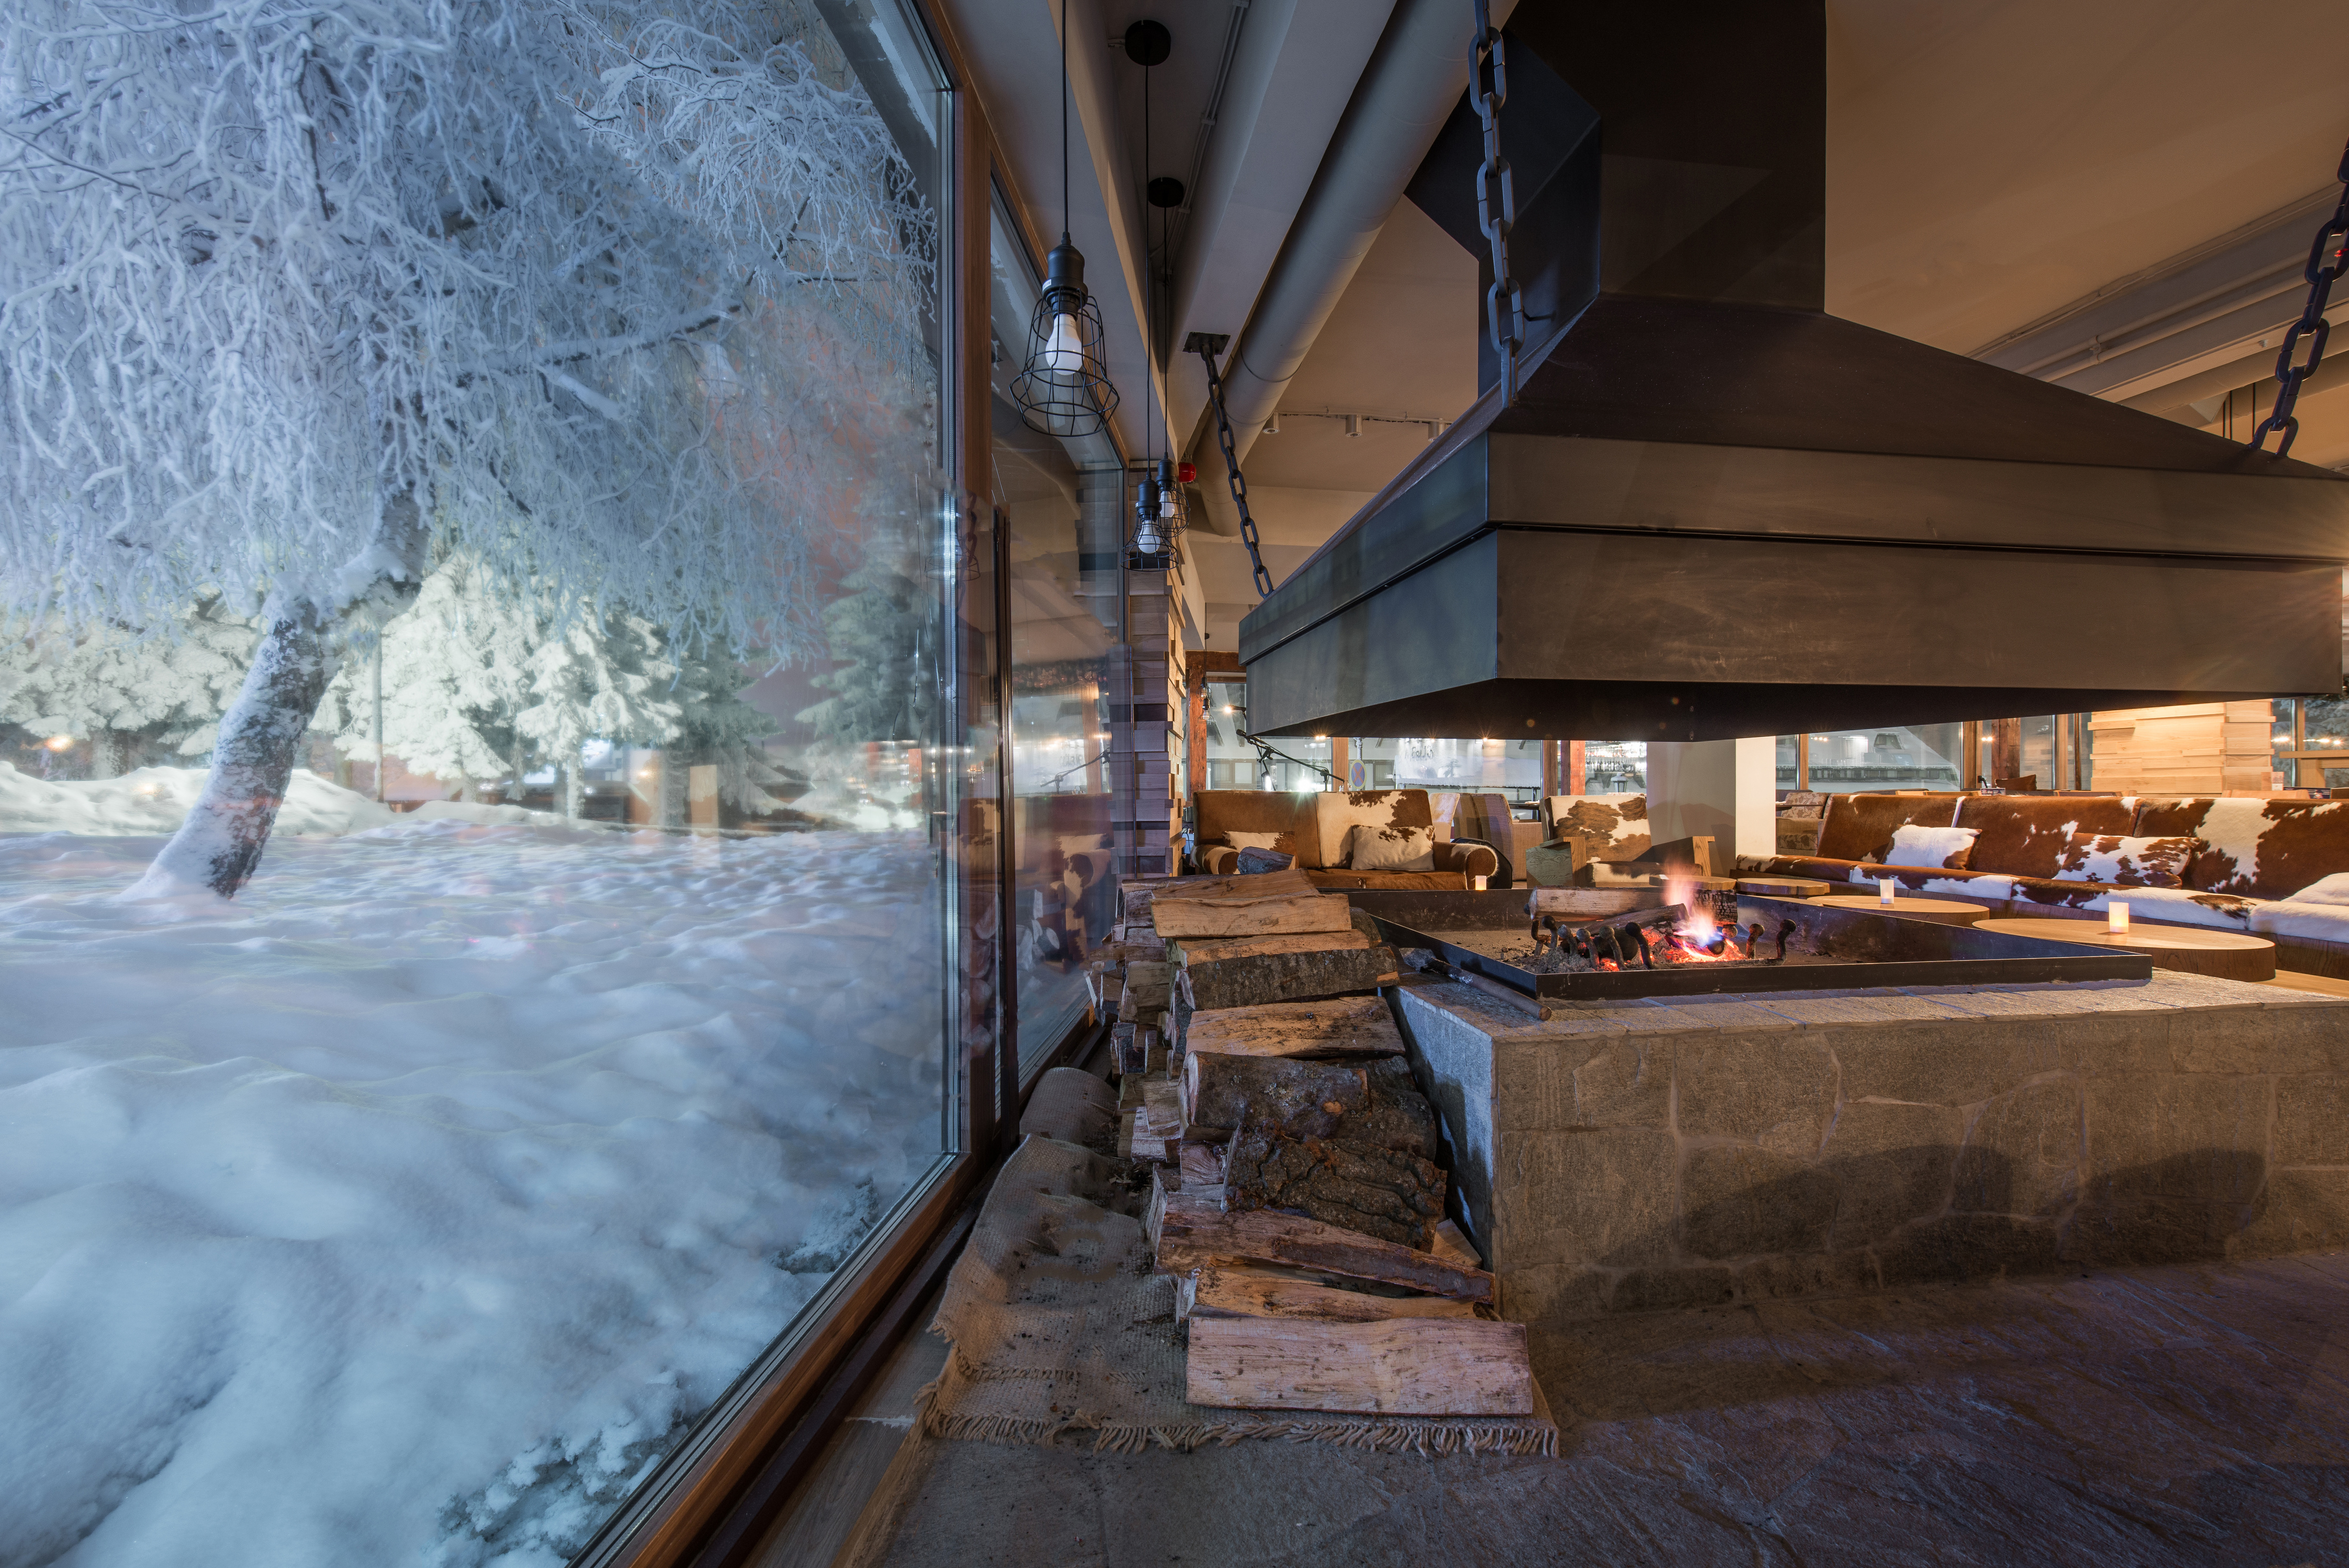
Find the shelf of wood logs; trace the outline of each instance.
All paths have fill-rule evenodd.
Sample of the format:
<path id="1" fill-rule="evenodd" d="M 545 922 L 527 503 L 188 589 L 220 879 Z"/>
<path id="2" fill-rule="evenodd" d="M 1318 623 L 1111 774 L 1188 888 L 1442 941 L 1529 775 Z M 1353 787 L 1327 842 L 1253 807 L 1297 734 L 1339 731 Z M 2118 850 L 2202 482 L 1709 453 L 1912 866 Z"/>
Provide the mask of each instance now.
<path id="1" fill-rule="evenodd" d="M 1523 1326 L 1498 1317 L 1494 1280 L 1454 1219 L 1437 1116 L 1415 1080 L 1384 988 L 1399 980 L 1398 954 L 1347 902 L 1292 872 L 1126 883 L 1118 930 L 1088 971 L 1094 1005 L 1116 1016 L 1112 1036 L 1122 1102 L 1121 1152 L 1152 1167 L 1147 1227 L 1155 1268 L 1178 1277 L 1178 1317 L 1186 1325 L 1188 1398 L 1210 1407 L 1429 1416 L 1524 1416 L 1535 1409 Z"/>

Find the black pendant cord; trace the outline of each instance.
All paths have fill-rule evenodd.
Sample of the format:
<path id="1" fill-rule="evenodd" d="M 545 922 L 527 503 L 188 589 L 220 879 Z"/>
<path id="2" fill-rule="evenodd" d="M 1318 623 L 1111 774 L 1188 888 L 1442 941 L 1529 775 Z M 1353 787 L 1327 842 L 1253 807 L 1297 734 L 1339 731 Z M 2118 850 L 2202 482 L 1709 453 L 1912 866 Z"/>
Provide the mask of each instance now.
<path id="1" fill-rule="evenodd" d="M 1068 242 L 1071 228 L 1070 205 L 1071 174 L 1069 111 L 1071 90 L 1067 64 L 1068 0 L 1062 0 L 1061 22 L 1061 61 L 1062 79 L 1061 109 L 1062 128 L 1063 219 L 1062 242 Z"/>
<path id="2" fill-rule="evenodd" d="M 2251 445 L 2253 450 L 2261 450 L 2270 431 L 2280 433 L 2277 457 L 2287 456 L 2298 431 L 2294 406 L 2304 383 L 2315 374 L 2323 358 L 2330 329 L 2325 315 L 2331 286 L 2349 268 L 2349 150 L 2345 150 L 2336 178 L 2344 184 L 2340 201 L 2315 237 L 2304 273 L 2310 289 L 2302 316 L 2286 330 L 2274 371 L 2280 387 L 2268 418 L 2256 424 Z M 2303 337 L 2310 341 L 2306 363 L 2292 363 Z"/>

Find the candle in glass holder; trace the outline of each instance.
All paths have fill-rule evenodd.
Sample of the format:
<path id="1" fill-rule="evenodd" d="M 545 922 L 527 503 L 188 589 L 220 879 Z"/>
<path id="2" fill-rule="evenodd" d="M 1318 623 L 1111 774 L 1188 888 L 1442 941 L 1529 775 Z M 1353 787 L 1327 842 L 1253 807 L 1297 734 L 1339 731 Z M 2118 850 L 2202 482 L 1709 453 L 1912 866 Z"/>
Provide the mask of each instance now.
<path id="1" fill-rule="evenodd" d="M 2107 914 L 2107 930 L 2109 934 L 2125 934 L 2130 931 L 2130 918 L 2129 904 L 2117 902 L 2108 904 Z"/>
<path id="2" fill-rule="evenodd" d="M 1475 874 L 1473 879 L 1475 891 L 1488 891 L 1488 880 L 1485 874 Z"/>
<path id="3" fill-rule="evenodd" d="M 1889 907 L 1895 903 L 1895 880 L 1890 878 L 1878 879 L 1879 905 Z"/>

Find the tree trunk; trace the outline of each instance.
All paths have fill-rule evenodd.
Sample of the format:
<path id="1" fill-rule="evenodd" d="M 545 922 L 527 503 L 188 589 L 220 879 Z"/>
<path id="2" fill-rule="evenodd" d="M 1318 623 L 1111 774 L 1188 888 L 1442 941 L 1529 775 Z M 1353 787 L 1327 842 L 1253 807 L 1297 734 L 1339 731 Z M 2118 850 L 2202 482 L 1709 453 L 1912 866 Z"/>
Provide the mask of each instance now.
<path id="1" fill-rule="evenodd" d="M 1390 1148 L 1423 1158 L 1437 1152 L 1436 1123 L 1432 1106 L 1417 1090 L 1407 1066 L 1400 1058 L 1381 1058 L 1366 1063 L 1323 1062 L 1192 1053 L 1184 1061 L 1186 1121 L 1194 1135 L 1247 1125 L 1275 1129 L 1292 1137 L 1331 1138 Z"/>
<path id="2" fill-rule="evenodd" d="M 584 803 L 584 784 L 580 764 L 575 758 L 561 765 L 559 771 L 562 794 L 562 811 L 566 818 L 575 820 L 581 816 Z"/>
<path id="3" fill-rule="evenodd" d="M 132 738 L 129 733 L 101 726 L 93 727 L 91 734 L 91 779 L 103 779 L 119 777 L 125 770 L 126 754 Z"/>
<path id="4" fill-rule="evenodd" d="M 199 886 L 229 899 L 250 879 L 261 858 L 304 739 L 339 661 L 339 634 L 363 608 L 386 618 L 412 603 L 422 583 L 428 531 L 413 494 L 403 492 L 386 502 L 367 550 L 333 577 L 336 593 L 278 591 L 263 609 L 264 631 L 243 686 L 220 727 L 210 771 L 197 802 L 129 895 L 175 894 Z"/>

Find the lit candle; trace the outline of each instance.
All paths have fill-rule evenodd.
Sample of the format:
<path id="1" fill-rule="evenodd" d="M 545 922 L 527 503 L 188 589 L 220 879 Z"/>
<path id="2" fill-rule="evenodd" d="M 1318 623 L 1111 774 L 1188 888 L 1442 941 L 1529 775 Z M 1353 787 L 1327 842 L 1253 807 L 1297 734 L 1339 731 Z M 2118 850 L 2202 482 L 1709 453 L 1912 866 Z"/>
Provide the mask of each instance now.
<path id="1" fill-rule="evenodd" d="M 2130 931 L 2130 913 L 2127 903 L 2116 902 L 2107 905 L 2107 930 L 2109 934 L 2125 934 Z"/>
<path id="2" fill-rule="evenodd" d="M 1473 879 L 1475 891 L 1488 891 L 1487 876 L 1484 874 L 1475 874 Z"/>
<path id="3" fill-rule="evenodd" d="M 1890 878 L 1878 879 L 1879 899 L 1879 905 L 1889 907 L 1895 903 L 1895 880 Z"/>

